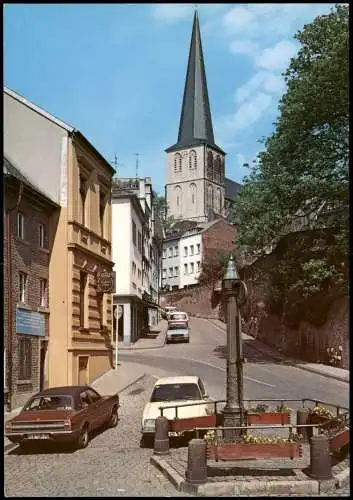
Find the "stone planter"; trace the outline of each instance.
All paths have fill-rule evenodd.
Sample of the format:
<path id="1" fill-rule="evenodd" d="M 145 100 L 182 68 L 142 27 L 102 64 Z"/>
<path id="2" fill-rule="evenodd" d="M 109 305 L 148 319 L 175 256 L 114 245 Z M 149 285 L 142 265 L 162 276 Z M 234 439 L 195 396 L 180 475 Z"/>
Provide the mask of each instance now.
<path id="1" fill-rule="evenodd" d="M 339 451 L 350 442 L 350 432 L 348 429 L 343 431 L 339 432 L 334 436 L 330 437 L 329 442 L 330 440 L 330 448 L 331 452 Z"/>
<path id="2" fill-rule="evenodd" d="M 261 413 L 250 413 L 246 414 L 246 425 L 270 425 L 279 424 L 284 425 L 290 423 L 290 413 L 282 412 L 265 412 Z"/>
<path id="3" fill-rule="evenodd" d="M 301 447 L 299 443 L 223 443 L 219 444 L 207 444 L 206 453 L 207 459 L 219 461 L 234 460 L 241 460 L 263 458 L 293 458 L 301 456 Z"/>

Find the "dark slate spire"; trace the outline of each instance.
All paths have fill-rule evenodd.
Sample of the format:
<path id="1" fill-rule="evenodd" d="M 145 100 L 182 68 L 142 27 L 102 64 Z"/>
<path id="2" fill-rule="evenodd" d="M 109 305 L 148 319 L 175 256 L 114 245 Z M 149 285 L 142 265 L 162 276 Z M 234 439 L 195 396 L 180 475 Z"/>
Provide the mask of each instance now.
<path id="1" fill-rule="evenodd" d="M 195 10 L 188 62 L 180 122 L 178 137 L 178 142 L 166 150 L 168 152 L 182 148 L 194 146 L 200 144 L 209 144 L 217 149 L 221 149 L 215 145 L 207 86 L 201 39 L 198 15 L 197 10 Z"/>

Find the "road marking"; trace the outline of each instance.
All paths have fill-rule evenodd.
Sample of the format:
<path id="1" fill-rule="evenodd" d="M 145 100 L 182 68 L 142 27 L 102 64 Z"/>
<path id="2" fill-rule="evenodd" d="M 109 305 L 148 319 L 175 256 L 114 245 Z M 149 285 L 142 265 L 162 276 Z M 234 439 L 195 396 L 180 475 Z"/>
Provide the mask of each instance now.
<path id="1" fill-rule="evenodd" d="M 202 361 L 193 359 L 194 358 L 187 358 L 179 357 L 174 359 L 181 359 L 189 361 L 193 361 L 197 363 L 204 364 L 224 372 L 227 370 L 225 369 L 207 362 Z M 250 377 L 244 376 L 244 379 L 263 385 L 270 387 L 275 388 L 276 386 Z"/>

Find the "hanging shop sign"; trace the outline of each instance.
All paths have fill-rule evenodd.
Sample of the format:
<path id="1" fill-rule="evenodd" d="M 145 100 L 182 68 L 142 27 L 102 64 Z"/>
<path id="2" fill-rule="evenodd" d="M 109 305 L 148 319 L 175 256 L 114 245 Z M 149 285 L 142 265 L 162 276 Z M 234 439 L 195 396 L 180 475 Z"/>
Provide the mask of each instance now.
<path id="1" fill-rule="evenodd" d="M 115 271 L 109 271 L 103 270 L 97 274 L 97 286 L 98 292 L 103 293 L 115 293 L 116 273 Z"/>

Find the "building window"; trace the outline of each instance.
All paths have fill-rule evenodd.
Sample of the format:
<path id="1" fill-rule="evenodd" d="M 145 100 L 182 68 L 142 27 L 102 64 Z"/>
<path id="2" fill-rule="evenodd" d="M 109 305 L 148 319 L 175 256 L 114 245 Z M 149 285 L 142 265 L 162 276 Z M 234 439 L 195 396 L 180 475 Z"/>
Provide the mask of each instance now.
<path id="1" fill-rule="evenodd" d="M 40 306 L 43 307 L 47 307 L 47 280 L 45 279 L 40 279 Z"/>
<path id="2" fill-rule="evenodd" d="M 162 258 L 165 259 L 167 256 L 167 249 L 165 248 L 163 248 L 163 254 Z"/>
<path id="3" fill-rule="evenodd" d="M 194 272 L 194 264 L 192 261 L 191 266 L 191 274 L 195 273 Z"/>
<path id="4" fill-rule="evenodd" d="M 169 247 L 169 257 L 172 258 L 173 256 L 173 248 L 171 247 Z"/>
<path id="5" fill-rule="evenodd" d="M 179 268 L 178 267 L 174 267 L 174 277 L 178 277 L 179 272 Z"/>
<path id="6" fill-rule="evenodd" d="M 23 273 L 20 273 L 19 276 L 19 300 L 21 303 L 25 303 L 26 302 L 27 290 L 27 274 Z"/>
<path id="7" fill-rule="evenodd" d="M 184 264 L 184 274 L 185 276 L 188 272 L 188 265 L 186 264 Z"/>
<path id="8" fill-rule="evenodd" d="M 140 231 L 138 231 L 138 250 L 141 254 L 142 252 L 142 235 Z"/>
<path id="9" fill-rule="evenodd" d="M 197 251 L 195 252 L 198 254 L 200 254 L 200 244 L 197 244 L 196 247 Z"/>
<path id="10" fill-rule="evenodd" d="M 21 239 L 24 239 L 24 215 L 20 212 L 18 212 L 17 215 L 17 237 Z"/>
<path id="11" fill-rule="evenodd" d="M 217 155 L 217 156 L 214 163 L 214 171 L 213 178 L 216 182 L 220 183 L 221 181 L 221 159 L 220 155 Z"/>
<path id="12" fill-rule="evenodd" d="M 32 376 L 32 357 L 31 340 L 26 338 L 20 338 L 20 336 L 18 340 L 19 358 L 19 369 L 18 376 L 19 380 L 30 380 Z"/>
<path id="13" fill-rule="evenodd" d="M 180 153 L 176 153 L 174 157 L 174 172 L 181 172 L 182 170 L 182 160 L 181 155 Z"/>
<path id="14" fill-rule="evenodd" d="M 79 191 L 80 191 L 81 211 L 81 222 L 84 227 L 85 225 L 85 219 L 86 213 L 85 215 L 86 208 L 85 203 L 86 205 L 86 197 L 87 193 L 86 182 L 85 178 L 81 175 L 80 176 L 80 187 Z"/>
<path id="15" fill-rule="evenodd" d="M 197 264 L 197 272 L 200 272 L 200 261 L 199 261 L 195 264 Z"/>
<path id="16" fill-rule="evenodd" d="M 46 247 L 45 246 L 45 228 L 44 224 L 39 224 L 39 246 L 42 248 Z"/>
<path id="17" fill-rule="evenodd" d="M 169 277 L 172 278 L 173 276 L 173 269 L 171 266 L 169 269 Z"/>
<path id="18" fill-rule="evenodd" d="M 80 327 L 83 328 L 85 327 L 85 300 L 87 281 L 87 274 L 86 272 L 80 271 Z"/>
<path id="19" fill-rule="evenodd" d="M 188 255 L 188 247 L 186 246 L 184 246 L 184 257 L 187 257 Z"/>
<path id="20" fill-rule="evenodd" d="M 136 224 L 133 220 L 132 222 L 132 236 L 133 244 L 136 246 L 137 239 L 137 235 Z"/>
<path id="21" fill-rule="evenodd" d="M 163 269 L 162 272 L 162 279 L 166 279 L 166 269 Z"/>
<path id="22" fill-rule="evenodd" d="M 207 177 L 211 180 L 212 180 L 213 172 L 213 153 L 210 151 L 208 151 L 207 156 Z"/>
<path id="23" fill-rule="evenodd" d="M 178 255 L 178 246 L 175 246 L 174 249 L 174 257 L 177 257 Z"/>
<path id="24" fill-rule="evenodd" d="M 191 150 L 190 152 L 189 161 L 189 169 L 196 169 L 197 167 L 197 154 L 195 150 Z"/>
<path id="25" fill-rule="evenodd" d="M 99 196 L 99 211 L 100 229 L 100 233 L 103 238 L 104 236 L 104 218 L 106 203 L 106 197 L 104 193 L 100 191 Z"/>
<path id="26" fill-rule="evenodd" d="M 190 255 L 193 256 L 194 254 L 194 245 L 191 245 L 190 248 Z"/>

